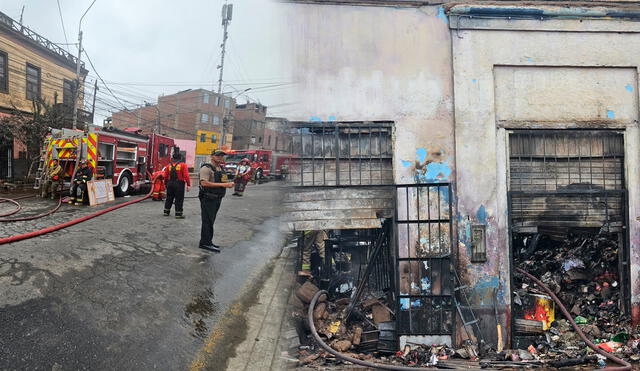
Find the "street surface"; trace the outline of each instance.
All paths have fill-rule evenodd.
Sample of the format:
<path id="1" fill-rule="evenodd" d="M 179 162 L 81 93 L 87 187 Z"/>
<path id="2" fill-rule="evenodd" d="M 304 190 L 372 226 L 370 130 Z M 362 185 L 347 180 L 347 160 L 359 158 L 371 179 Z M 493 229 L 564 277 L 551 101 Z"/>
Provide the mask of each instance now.
<path id="1" fill-rule="evenodd" d="M 216 223 L 214 242 L 222 246 L 222 253 L 214 254 L 197 248 L 200 232 L 200 214 L 198 198 L 185 199 L 185 220 L 162 216 L 163 203 L 145 200 L 65 229 L 31 239 L 0 246 L 0 369 L 63 370 L 99 369 L 104 370 L 191 369 L 223 369 L 228 359 L 234 356 L 233 346 L 245 339 L 244 309 L 250 308 L 262 284 L 261 276 L 269 276 L 273 258 L 279 255 L 286 238 L 279 229 L 280 183 L 271 183 L 248 186 L 244 198 L 225 196 Z M 81 207 L 63 205 L 59 212 L 35 222 L 0 223 L 0 238 L 45 227 L 78 217 L 114 204 L 105 206 Z M 52 201 L 30 199 L 21 201 L 25 209 L 13 217 L 37 213 L 55 205 Z M 238 323 L 231 331 L 224 331 L 225 339 L 217 339 L 218 327 Z M 0 204 L 0 213 L 14 208 L 8 204 Z M 139 196 L 117 199 L 115 203 L 127 201 Z M 197 196 L 197 188 L 186 196 Z"/>

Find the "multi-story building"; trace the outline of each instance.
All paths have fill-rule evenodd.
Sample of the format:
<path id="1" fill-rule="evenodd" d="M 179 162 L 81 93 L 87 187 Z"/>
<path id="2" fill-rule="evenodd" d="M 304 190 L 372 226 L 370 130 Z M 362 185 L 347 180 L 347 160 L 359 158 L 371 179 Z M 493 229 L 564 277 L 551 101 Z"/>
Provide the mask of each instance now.
<path id="1" fill-rule="evenodd" d="M 267 107 L 257 103 L 245 103 L 247 104 L 237 105 L 232 118 L 234 130 L 233 131 L 233 149 L 243 150 L 250 149 L 262 149 L 263 145 L 266 117 Z"/>
<path id="2" fill-rule="evenodd" d="M 278 152 L 291 152 L 291 142 L 292 140 L 290 132 L 290 123 L 286 118 L 274 117 L 266 117 L 264 131 L 262 136 L 263 138 L 263 144 L 262 149 L 272 150 Z"/>
<path id="3" fill-rule="evenodd" d="M 158 97 L 158 104 L 148 104 L 140 108 L 112 113 L 112 125 L 118 128 L 139 127 L 145 132 L 155 131 L 179 139 L 196 141 L 196 158 L 208 157 L 212 149 L 220 148 L 221 142 L 221 130 L 224 116 L 231 116 L 235 106 L 235 102 L 232 98 L 204 89 L 189 89 L 174 94 Z M 225 145 L 230 147 L 232 139 L 232 131 L 227 136 Z"/>
<path id="4" fill-rule="evenodd" d="M 529 270 L 539 276 L 571 275 L 561 265 L 564 248 L 576 259 L 593 252 L 586 262 L 599 261 L 581 271 L 583 282 L 598 282 L 604 272 L 615 277 L 614 311 L 631 316 L 633 325 L 640 324 L 640 150 L 638 70 L 640 62 L 640 8 L 627 2 L 486 2 L 438 4 L 406 0 L 350 1 L 317 1 L 293 0 L 284 3 L 291 40 L 283 40 L 296 58 L 291 73 L 297 84 L 291 94 L 298 100 L 288 116 L 297 132 L 293 138 L 298 164 L 290 179 L 301 188 L 286 194 L 284 205 L 292 228 L 297 231 L 332 229 L 338 237 L 354 229 L 386 238 L 390 263 L 370 271 L 394 272 L 383 277 L 373 272 L 365 282 L 385 282 L 374 292 L 385 292 L 395 315 L 395 332 L 401 350 L 406 342 L 456 345 L 468 338 L 526 348 L 528 331 L 522 324 L 527 299 L 535 295 L 515 268 Z M 590 295 L 558 280 L 554 282 L 563 299 L 595 302 L 585 298 Z M 480 321 L 480 327 L 469 327 L 471 310 Z M 582 305 L 567 303 L 574 315 L 582 312 Z M 581 244 L 571 248 L 567 241 L 578 236 Z M 456 308 L 464 292 L 469 304 Z M 604 245 L 613 246 L 611 256 L 606 258 Z M 385 27 L 363 29 L 362 25 L 378 25 Z M 561 262 L 540 259 L 545 254 Z"/>
<path id="5" fill-rule="evenodd" d="M 64 115 L 64 126 L 71 126 L 75 87 L 77 59 L 72 55 L 47 39 L 0 12 L 0 116 L 13 115 L 17 112 L 31 114 L 34 109 L 34 102 L 42 101 Z M 18 177 L 24 174 L 28 168 L 24 146 L 14 138 L 10 144 L 0 147 L 0 178 Z M 88 71 L 81 65 L 81 73 L 79 95 L 79 102 L 83 101 L 84 80 Z M 80 110 L 78 121 L 82 124 L 93 121 L 86 111 Z"/>

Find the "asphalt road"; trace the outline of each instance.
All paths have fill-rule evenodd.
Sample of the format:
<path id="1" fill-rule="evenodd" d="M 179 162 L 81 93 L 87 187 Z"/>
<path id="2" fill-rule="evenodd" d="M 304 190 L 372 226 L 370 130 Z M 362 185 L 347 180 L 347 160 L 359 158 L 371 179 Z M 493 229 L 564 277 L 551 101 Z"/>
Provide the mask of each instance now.
<path id="1" fill-rule="evenodd" d="M 185 220 L 162 216 L 163 203 L 146 200 L 62 230 L 31 239 L 0 246 L 0 369 L 60 370 L 105 369 L 129 370 L 206 368 L 217 369 L 210 362 L 224 362 L 225 354 L 215 354 L 214 330 L 224 321 L 242 323 L 242 312 L 229 310 L 239 302 L 246 308 L 254 291 L 260 288 L 260 275 L 267 271 L 269 261 L 279 253 L 285 238 L 279 227 L 281 191 L 278 182 L 249 186 L 244 198 L 225 197 L 216 223 L 215 242 L 224 247 L 221 254 L 208 253 L 197 248 L 200 226 L 198 198 L 185 199 Z M 64 205 L 58 213 L 35 222 L 0 223 L 0 237 L 38 229 L 106 207 L 79 207 Z M 31 199 L 23 201 L 25 208 L 18 216 L 39 212 L 55 205 L 52 201 Z M 229 341 L 243 340 L 242 329 L 238 328 Z M 8 204 L 1 204 L 0 213 L 12 209 Z M 193 189 L 188 196 L 196 196 Z"/>

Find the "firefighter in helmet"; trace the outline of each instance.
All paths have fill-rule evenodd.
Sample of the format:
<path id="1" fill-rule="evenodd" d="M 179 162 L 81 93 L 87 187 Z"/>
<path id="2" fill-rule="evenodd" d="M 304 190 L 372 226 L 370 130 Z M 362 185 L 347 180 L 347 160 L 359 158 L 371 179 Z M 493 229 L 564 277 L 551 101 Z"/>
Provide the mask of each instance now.
<path id="1" fill-rule="evenodd" d="M 242 197 L 245 190 L 247 184 L 251 178 L 252 169 L 248 158 L 243 158 L 240 162 L 236 169 L 234 180 L 235 186 L 233 196 L 237 196 Z"/>
<path id="2" fill-rule="evenodd" d="M 42 192 L 41 197 L 44 198 L 49 197 L 49 193 L 52 200 L 59 196 L 59 189 L 61 182 L 61 178 L 63 170 L 59 163 L 59 159 L 54 159 L 51 165 L 48 169 L 46 175 L 46 179 L 42 187 Z"/>
<path id="3" fill-rule="evenodd" d="M 85 160 L 80 163 L 80 168 L 76 172 L 75 176 L 73 180 L 73 184 L 71 188 L 69 204 L 74 204 L 77 206 L 89 203 L 88 198 L 87 186 L 87 182 L 91 180 L 93 175 L 91 170 L 88 165 L 88 162 Z"/>

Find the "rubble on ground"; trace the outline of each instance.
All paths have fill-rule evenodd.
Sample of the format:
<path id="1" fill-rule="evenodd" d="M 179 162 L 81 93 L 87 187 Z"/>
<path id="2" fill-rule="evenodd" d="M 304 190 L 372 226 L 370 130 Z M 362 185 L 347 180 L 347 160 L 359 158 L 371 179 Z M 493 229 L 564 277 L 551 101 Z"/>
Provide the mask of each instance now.
<path id="1" fill-rule="evenodd" d="M 585 335 L 600 347 L 630 361 L 640 361 L 640 328 L 632 328 L 630 317 L 621 311 L 622 303 L 620 278 L 618 274 L 618 242 L 608 234 L 586 236 L 569 236 L 563 241 L 544 240 L 527 256 L 522 256 L 516 260 L 516 265 L 539 279 L 557 295 Z M 517 272 L 514 276 L 515 287 L 514 308 L 516 318 L 526 318 L 516 320 L 516 333 L 528 333 L 540 359 L 582 358 L 594 353 L 585 344 L 557 308 L 548 329 L 544 324 L 547 319 L 544 310 L 526 311 L 527 302 L 532 297 L 547 297 L 545 292 Z"/>
<path id="2" fill-rule="evenodd" d="M 517 330 L 524 330 L 525 341 L 512 343 L 517 349 L 506 349 L 498 353 L 491 344 L 482 350 L 469 341 L 455 348 L 440 344 L 398 344 L 395 326 L 394 306 L 386 301 L 385 294 L 376 295 L 369 292 L 352 308 L 351 298 L 338 295 L 334 297 L 321 296 L 313 313 L 314 324 L 321 339 L 335 350 L 347 356 L 368 362 L 415 367 L 496 369 L 515 368 L 562 368 L 582 365 L 591 368 L 603 368 L 607 364 L 604 358 L 586 345 L 543 290 L 519 274 L 515 274 L 514 313 Z M 524 259 L 516 260 L 517 266 L 542 279 L 564 303 L 583 332 L 601 348 L 633 363 L 640 361 L 640 328 L 632 328 L 628 316 L 618 309 L 622 299 L 618 274 L 618 243 L 607 236 L 586 237 L 572 236 L 561 242 L 541 240 L 539 246 Z M 299 325 L 300 345 L 298 349 L 299 366 L 313 369 L 342 368 L 349 363 L 324 350 L 314 342 L 307 325 L 307 313 L 310 301 L 319 289 L 310 280 L 298 287 L 290 303 L 295 308 L 293 315 Z"/>

